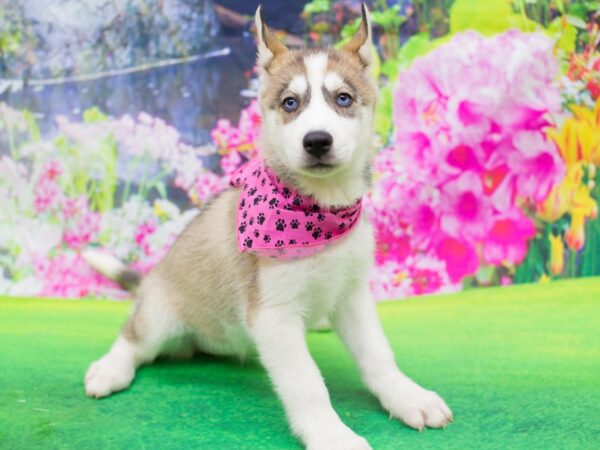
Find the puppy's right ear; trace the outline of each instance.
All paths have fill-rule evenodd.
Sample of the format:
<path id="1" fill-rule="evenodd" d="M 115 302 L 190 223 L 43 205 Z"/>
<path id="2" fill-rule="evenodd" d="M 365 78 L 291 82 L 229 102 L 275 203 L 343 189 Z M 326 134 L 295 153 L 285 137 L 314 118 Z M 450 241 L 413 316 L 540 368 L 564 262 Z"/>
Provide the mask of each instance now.
<path id="1" fill-rule="evenodd" d="M 346 51 L 358 55 L 367 69 L 373 62 L 373 50 L 371 24 L 370 14 L 368 8 L 364 2 L 363 2 L 361 6 L 362 19 L 358 29 L 350 41 L 341 48 Z"/>
<path id="2" fill-rule="evenodd" d="M 257 63 L 260 69 L 266 70 L 269 64 L 273 58 L 288 51 L 287 47 L 279 41 L 275 35 L 264 22 L 262 9 L 262 5 L 259 5 L 255 14 L 255 22 L 258 38 L 258 52 Z"/>

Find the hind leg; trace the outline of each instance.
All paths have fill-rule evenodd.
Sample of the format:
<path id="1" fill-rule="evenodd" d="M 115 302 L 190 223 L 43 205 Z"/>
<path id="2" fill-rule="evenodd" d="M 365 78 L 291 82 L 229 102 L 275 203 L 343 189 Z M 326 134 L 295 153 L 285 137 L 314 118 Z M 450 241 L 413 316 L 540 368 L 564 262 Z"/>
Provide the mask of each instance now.
<path id="1" fill-rule="evenodd" d="M 136 369 L 141 365 L 153 361 L 164 349 L 167 342 L 172 341 L 183 333 L 183 326 L 181 322 L 164 304 L 160 304 L 155 297 L 148 296 L 137 300 L 136 308 L 108 353 L 98 360 L 91 364 L 85 376 L 85 391 L 88 396 L 98 398 L 105 397 L 113 393 L 126 389 L 133 381 Z"/>

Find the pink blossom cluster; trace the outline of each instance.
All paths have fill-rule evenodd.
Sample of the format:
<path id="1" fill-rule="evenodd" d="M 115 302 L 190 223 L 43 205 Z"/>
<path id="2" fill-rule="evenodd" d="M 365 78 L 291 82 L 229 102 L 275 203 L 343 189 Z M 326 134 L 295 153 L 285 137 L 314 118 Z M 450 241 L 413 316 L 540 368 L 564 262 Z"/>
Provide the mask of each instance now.
<path id="1" fill-rule="evenodd" d="M 218 150 L 225 153 L 235 150 L 242 152 L 256 152 L 259 138 L 261 117 L 258 102 L 254 99 L 248 106 L 241 111 L 239 121 L 237 126 L 232 125 L 228 119 L 219 119 L 215 127 L 211 133 L 211 137 Z"/>
<path id="2" fill-rule="evenodd" d="M 48 161 L 43 165 L 35 183 L 33 203 L 36 214 L 49 214 L 59 219 L 63 229 L 63 241 L 70 248 L 74 250 L 81 250 L 94 239 L 100 227 L 100 215 L 89 209 L 87 197 L 81 196 L 75 198 L 66 195 L 59 183 L 59 178 L 63 172 L 62 163 L 53 159 Z"/>
<path id="3" fill-rule="evenodd" d="M 151 255 L 151 246 L 148 239 L 156 230 L 157 228 L 156 220 L 149 220 L 151 221 L 144 222 L 138 225 L 135 231 L 134 239 L 137 245 L 141 248 L 145 255 Z"/>
<path id="4" fill-rule="evenodd" d="M 543 35 L 510 31 L 491 38 L 485 38 L 474 32 L 463 33 L 413 63 L 412 67 L 400 73 L 394 100 L 394 133 L 393 146 L 377 154 L 375 190 L 368 200 L 367 209 L 376 230 L 379 251 L 377 262 L 384 270 L 379 272 L 374 281 L 380 291 L 394 290 L 394 277 L 389 273 L 401 273 L 409 257 L 425 255 L 443 262 L 445 274 L 441 279 L 423 279 L 435 288 L 443 286 L 445 275 L 450 284 L 460 283 L 464 277 L 475 274 L 481 265 L 517 265 L 525 258 L 528 242 L 535 234 L 534 222 L 525 214 L 535 203 L 544 200 L 552 188 L 562 180 L 565 169 L 556 147 L 544 134 L 553 114 L 560 112 L 560 94 L 554 82 L 558 69 L 551 40 Z"/>
<path id="5" fill-rule="evenodd" d="M 223 155 L 221 159 L 221 167 L 223 174 L 228 176 L 232 173 L 242 164 L 246 161 L 258 155 L 259 151 L 259 143 L 261 118 L 260 109 L 257 101 L 253 100 L 248 106 L 241 111 L 238 125 L 234 126 L 228 119 L 220 119 L 211 133 L 211 137 L 219 153 Z"/>
<path id="6" fill-rule="evenodd" d="M 57 178 L 62 172 L 62 168 L 61 163 L 55 160 L 52 160 L 44 164 L 36 182 L 34 192 L 34 208 L 37 213 L 42 213 L 56 206 L 62 198 L 62 191 L 57 182 Z"/>
<path id="7" fill-rule="evenodd" d="M 116 284 L 95 272 L 83 259 L 80 255 L 73 252 L 65 252 L 52 258 L 48 258 L 44 255 L 34 259 L 34 267 L 36 278 L 42 281 L 41 291 L 35 295 L 50 297 L 79 298 L 94 295 L 109 295 L 115 298 L 123 298 L 123 293 Z"/>
<path id="8" fill-rule="evenodd" d="M 221 174 L 205 171 L 197 175 L 188 190 L 188 194 L 194 203 L 203 204 L 227 188 L 230 175 L 248 160 L 258 155 L 259 151 L 259 141 L 261 117 L 258 102 L 254 100 L 241 111 L 239 120 L 237 125 L 233 125 L 229 119 L 219 119 L 211 132 L 211 137 L 216 150 L 221 155 L 220 162 Z"/>
<path id="9" fill-rule="evenodd" d="M 405 298 L 410 296 L 444 292 L 455 292 L 461 287 L 450 282 L 446 269 L 445 263 L 434 256 L 425 254 L 416 253 L 407 256 L 401 260 L 381 260 L 371 274 L 370 283 L 371 292 L 376 299 L 394 299 Z"/>
<path id="10" fill-rule="evenodd" d="M 62 207 L 63 225 L 64 229 L 63 234 L 63 242 L 71 249 L 77 251 L 85 249 L 88 244 L 95 240 L 100 229 L 101 217 L 99 213 L 90 210 L 86 197 L 81 196 L 76 198 L 65 197 L 62 203 Z"/>
<path id="11" fill-rule="evenodd" d="M 193 191 L 190 195 L 195 202 L 195 203 L 204 204 L 227 188 L 228 184 L 228 176 L 221 176 L 217 175 L 212 172 L 207 171 L 201 176 L 197 178 L 193 187 Z"/>

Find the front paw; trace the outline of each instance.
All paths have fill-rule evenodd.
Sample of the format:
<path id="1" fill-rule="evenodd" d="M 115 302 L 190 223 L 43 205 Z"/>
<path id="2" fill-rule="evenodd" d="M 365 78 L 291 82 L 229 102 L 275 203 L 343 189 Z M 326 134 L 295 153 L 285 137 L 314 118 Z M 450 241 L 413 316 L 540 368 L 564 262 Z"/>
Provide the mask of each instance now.
<path id="1" fill-rule="evenodd" d="M 98 398 L 106 397 L 112 393 L 120 391 L 127 388 L 131 383 L 135 374 L 134 366 L 112 356 L 110 353 L 91 364 L 85 376 L 84 384 L 86 393 L 89 397 Z"/>
<path id="2" fill-rule="evenodd" d="M 308 450 L 372 450 L 366 439 L 357 435 L 351 430 L 345 426 L 343 426 L 336 430 L 331 429 L 310 438 L 307 443 L 306 448 Z"/>
<path id="3" fill-rule="evenodd" d="M 421 431 L 426 427 L 437 428 L 442 428 L 453 421 L 453 414 L 442 398 L 437 393 L 425 389 L 413 382 L 409 380 L 395 388 L 389 395 L 382 399 L 382 404 L 390 413 L 394 417 L 398 418 L 407 425 Z"/>

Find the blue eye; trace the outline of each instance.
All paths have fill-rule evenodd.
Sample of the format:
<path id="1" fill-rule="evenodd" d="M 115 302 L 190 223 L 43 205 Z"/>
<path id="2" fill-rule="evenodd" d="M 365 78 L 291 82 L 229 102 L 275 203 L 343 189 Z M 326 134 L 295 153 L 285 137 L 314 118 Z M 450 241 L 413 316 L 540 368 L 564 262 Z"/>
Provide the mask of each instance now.
<path id="1" fill-rule="evenodd" d="M 284 110 L 289 113 L 294 112 L 298 107 L 298 102 L 295 98 L 291 97 L 286 97 L 283 101 L 282 105 Z"/>
<path id="2" fill-rule="evenodd" d="M 352 105 L 353 101 L 352 97 L 348 94 L 344 93 L 341 93 L 336 96 L 336 103 L 341 107 L 347 108 L 348 107 Z"/>

